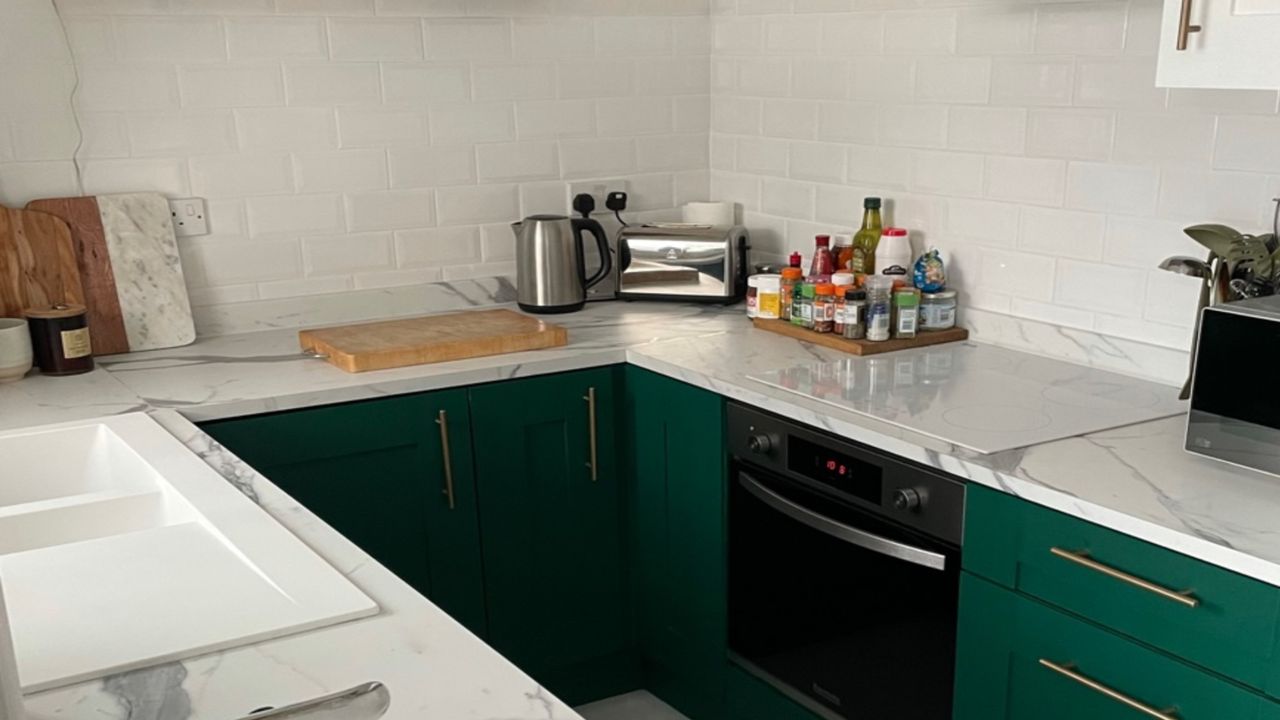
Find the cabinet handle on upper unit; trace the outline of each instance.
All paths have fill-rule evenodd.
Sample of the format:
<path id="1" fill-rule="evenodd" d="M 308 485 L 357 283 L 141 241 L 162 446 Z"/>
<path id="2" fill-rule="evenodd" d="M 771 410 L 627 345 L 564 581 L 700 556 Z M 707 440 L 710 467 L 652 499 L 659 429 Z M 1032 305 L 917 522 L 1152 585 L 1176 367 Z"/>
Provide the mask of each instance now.
<path id="1" fill-rule="evenodd" d="M 1188 47 L 1188 41 L 1190 33 L 1197 33 L 1202 31 L 1202 26 L 1191 24 L 1192 0 L 1181 0 L 1181 4 L 1177 34 L 1176 49 L 1179 51 L 1185 51 Z"/>
<path id="2" fill-rule="evenodd" d="M 1159 710 L 1126 695 L 1084 675 L 1076 671 L 1071 664 L 1059 664 L 1049 660 L 1041 658 L 1039 664 L 1111 699 L 1157 720 L 1180 720 L 1174 708 Z"/>
<path id="3" fill-rule="evenodd" d="M 449 509 L 453 510 L 456 506 L 455 499 L 454 484 L 448 426 L 447 410 L 440 409 L 436 421 L 439 426 L 442 449 L 444 476 L 445 483 L 442 492 L 447 498 Z"/>
<path id="4" fill-rule="evenodd" d="M 598 479 L 598 462 L 596 404 L 596 391 L 595 387 L 590 387 L 583 399 L 588 403 L 589 447 L 590 457 L 587 465 L 590 469 L 591 479 L 595 483 Z"/>
<path id="5" fill-rule="evenodd" d="M 1142 589 L 1194 609 L 1200 604 L 1199 600 L 1187 591 L 1175 591 L 1106 565 L 1089 558 L 1087 551 L 1072 551 L 1057 547 L 1051 547 L 1050 551 L 1053 555 L 1098 572 L 1125 583 Z"/>

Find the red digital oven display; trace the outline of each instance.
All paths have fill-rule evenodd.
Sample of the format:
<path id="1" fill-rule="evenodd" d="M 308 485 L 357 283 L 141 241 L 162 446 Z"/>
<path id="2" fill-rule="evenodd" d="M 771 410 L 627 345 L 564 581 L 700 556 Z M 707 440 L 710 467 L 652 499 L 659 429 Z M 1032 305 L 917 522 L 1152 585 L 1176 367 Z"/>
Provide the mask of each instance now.
<path id="1" fill-rule="evenodd" d="M 830 486 L 842 492 L 876 503 L 880 503 L 882 486 L 882 470 L 879 466 L 857 458 L 822 447 L 805 439 L 792 436 L 788 438 L 788 469 Z"/>

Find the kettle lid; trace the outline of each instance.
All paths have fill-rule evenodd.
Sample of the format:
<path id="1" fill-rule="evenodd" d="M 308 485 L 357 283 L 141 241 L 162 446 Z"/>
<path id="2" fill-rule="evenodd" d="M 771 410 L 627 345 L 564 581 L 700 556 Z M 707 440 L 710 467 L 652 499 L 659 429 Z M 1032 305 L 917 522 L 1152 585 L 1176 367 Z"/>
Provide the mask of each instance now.
<path id="1" fill-rule="evenodd" d="M 568 217 L 563 215 L 547 214 L 538 214 L 536 215 L 532 215 L 525 218 L 526 221 L 556 221 L 569 219 Z"/>

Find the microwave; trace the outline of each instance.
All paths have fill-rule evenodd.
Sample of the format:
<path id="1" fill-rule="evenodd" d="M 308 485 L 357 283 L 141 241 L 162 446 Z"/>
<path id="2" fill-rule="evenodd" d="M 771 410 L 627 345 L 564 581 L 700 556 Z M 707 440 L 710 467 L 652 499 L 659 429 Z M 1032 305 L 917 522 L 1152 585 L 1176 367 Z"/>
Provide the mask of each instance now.
<path id="1" fill-rule="evenodd" d="M 1280 296 L 1270 296 L 1217 305 L 1203 309 L 1195 349 L 1185 448 L 1190 452 L 1280 476 L 1280 397 L 1275 379 L 1270 376 L 1280 364 Z"/>

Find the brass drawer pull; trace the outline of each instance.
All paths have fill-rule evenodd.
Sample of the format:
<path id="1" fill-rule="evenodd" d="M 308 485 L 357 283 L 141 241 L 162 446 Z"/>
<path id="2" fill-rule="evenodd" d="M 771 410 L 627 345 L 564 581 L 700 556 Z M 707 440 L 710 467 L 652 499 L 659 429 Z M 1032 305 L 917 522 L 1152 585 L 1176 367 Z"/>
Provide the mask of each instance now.
<path id="1" fill-rule="evenodd" d="M 1146 715 L 1157 720 L 1182 720 L 1175 714 L 1176 708 L 1168 708 L 1164 710 L 1159 710 L 1126 695 L 1092 679 L 1076 671 L 1071 664 L 1059 664 L 1041 657 L 1039 664 L 1090 689 Z"/>
<path id="2" fill-rule="evenodd" d="M 454 510 L 456 506 L 455 500 L 454 481 L 452 467 L 447 414 L 446 410 L 440 409 L 436 421 L 440 428 L 440 436 L 442 448 L 444 477 L 445 483 L 442 493 L 447 497 L 449 510 Z"/>
<path id="3" fill-rule="evenodd" d="M 596 405 L 596 391 L 595 387 L 590 387 L 583 399 L 588 403 L 589 446 L 590 458 L 587 465 L 590 469 L 591 479 L 595 483 L 598 479 L 598 459 L 597 436 Z"/>
<path id="4" fill-rule="evenodd" d="M 1086 551 L 1072 551 L 1057 547 L 1051 547 L 1050 551 L 1053 555 L 1098 572 L 1120 581 L 1150 592 L 1183 605 L 1190 608 L 1199 607 L 1200 601 L 1188 591 L 1177 591 L 1161 586 L 1111 567 L 1091 559 Z"/>
<path id="5" fill-rule="evenodd" d="M 1202 26 L 1191 24 L 1192 0 L 1181 0 L 1176 46 L 1176 51 L 1185 51 L 1188 47 L 1189 35 L 1192 33 L 1198 33 L 1202 31 Z"/>

